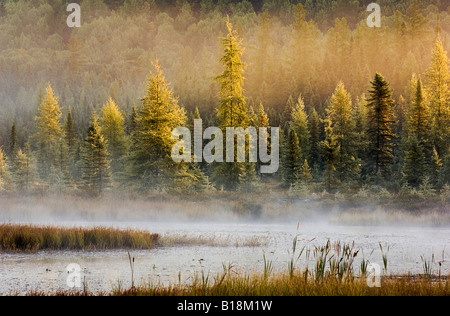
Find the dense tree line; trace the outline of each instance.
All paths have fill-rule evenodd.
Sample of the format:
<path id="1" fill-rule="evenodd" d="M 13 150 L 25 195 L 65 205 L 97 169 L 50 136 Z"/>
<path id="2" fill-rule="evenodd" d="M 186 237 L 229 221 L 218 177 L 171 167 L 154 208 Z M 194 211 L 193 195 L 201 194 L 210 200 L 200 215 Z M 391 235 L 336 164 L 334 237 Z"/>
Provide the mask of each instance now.
<path id="1" fill-rule="evenodd" d="M 316 190 L 341 191 L 369 184 L 383 185 L 393 190 L 427 185 L 440 190 L 450 183 L 450 77 L 448 63 L 450 12 L 441 2 L 395 1 L 381 3 L 384 12 L 382 29 L 367 28 L 364 1 L 209 1 L 179 2 L 175 5 L 158 1 L 83 1 L 83 27 L 69 30 L 65 25 L 64 1 L 0 1 L 0 127 L 0 189 L 22 191 L 87 192 L 97 194 L 109 189 L 202 191 L 216 189 L 248 191 L 261 189 L 263 183 L 273 183 L 286 188 L 310 187 Z M 202 118 L 204 127 L 256 127 L 279 126 L 281 130 L 281 168 L 274 176 L 258 174 L 261 163 L 176 163 L 169 157 L 175 140 L 171 138 L 172 129 L 181 126 L 192 128 L 194 119 Z"/>

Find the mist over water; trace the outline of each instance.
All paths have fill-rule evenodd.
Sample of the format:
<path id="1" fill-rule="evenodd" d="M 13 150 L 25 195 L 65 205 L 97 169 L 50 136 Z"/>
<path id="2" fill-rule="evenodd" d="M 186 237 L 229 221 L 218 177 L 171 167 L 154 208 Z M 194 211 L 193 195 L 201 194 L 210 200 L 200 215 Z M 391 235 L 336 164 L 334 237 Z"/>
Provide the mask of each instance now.
<path id="1" fill-rule="evenodd" d="M 439 272 L 444 276 L 450 273 L 449 257 L 447 253 L 450 242 L 450 226 L 434 226 L 431 221 L 411 222 L 398 220 L 398 215 L 387 225 L 376 225 L 376 213 L 384 223 L 390 214 L 386 212 L 372 212 L 370 224 L 362 225 L 365 219 L 356 224 L 350 225 L 343 212 L 334 211 L 324 212 L 311 210 L 307 203 L 292 205 L 279 204 L 278 209 L 263 207 L 256 217 L 238 214 L 235 207 L 217 202 L 161 201 L 147 201 L 108 199 L 89 202 L 81 199 L 69 202 L 62 200 L 37 200 L 33 198 L 1 204 L 0 222 L 68 227 L 106 227 L 141 230 L 166 236 L 200 237 L 211 242 L 203 244 L 165 246 L 147 250 L 129 251 L 135 259 L 134 281 L 138 283 L 168 284 L 191 283 L 195 274 L 213 277 L 224 271 L 224 267 L 231 267 L 234 272 L 242 274 L 255 272 L 260 273 L 264 270 L 263 253 L 273 263 L 274 271 L 286 271 L 291 254 L 293 238 L 298 237 L 298 250 L 304 246 L 312 250 L 317 246 L 323 246 L 327 242 L 355 243 L 355 249 L 361 249 L 354 263 L 354 271 L 359 274 L 359 260 L 365 259 L 383 266 L 380 244 L 386 249 L 389 245 L 387 274 L 423 274 L 423 258 L 430 262 L 434 256 L 433 273 L 438 274 L 438 261 L 443 261 Z M 24 294 L 31 290 L 53 291 L 69 289 L 66 283 L 68 264 L 75 263 L 81 267 L 81 276 L 90 291 L 109 291 L 116 286 L 131 287 L 131 271 L 126 250 L 108 251 L 41 251 L 37 253 L 0 253 L 0 294 L 8 294 L 12 291 Z M 303 257 L 295 263 L 298 269 L 304 269 L 308 264 L 310 268 L 314 265 Z M 238 244 L 244 240 L 256 240 L 255 245 Z M 365 215 L 351 213 L 356 220 Z M 280 217 L 270 216 L 271 212 Z"/>

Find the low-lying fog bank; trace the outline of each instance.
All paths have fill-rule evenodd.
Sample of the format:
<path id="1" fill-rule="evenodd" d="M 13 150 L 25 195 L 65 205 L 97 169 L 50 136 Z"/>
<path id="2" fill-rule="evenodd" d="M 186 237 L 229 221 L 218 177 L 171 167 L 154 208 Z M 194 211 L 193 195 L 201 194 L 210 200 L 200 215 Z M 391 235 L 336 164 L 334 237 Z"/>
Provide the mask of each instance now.
<path id="1" fill-rule="evenodd" d="M 249 222 L 317 222 L 347 225 L 367 225 L 388 226 L 393 225 L 450 226 L 450 206 L 445 204 L 410 210 L 385 206 L 381 203 L 375 204 L 350 204 L 331 201 L 279 198 L 267 196 L 238 196 L 227 194 L 218 194 L 213 197 L 197 199 L 169 198 L 162 196 L 150 199 L 109 196 L 105 196 L 97 198 L 89 198 L 74 196 L 48 196 L 44 197 L 32 196 L 0 196 L 0 223 L 30 223 L 55 225 L 62 222 L 101 222 L 164 221 Z"/>

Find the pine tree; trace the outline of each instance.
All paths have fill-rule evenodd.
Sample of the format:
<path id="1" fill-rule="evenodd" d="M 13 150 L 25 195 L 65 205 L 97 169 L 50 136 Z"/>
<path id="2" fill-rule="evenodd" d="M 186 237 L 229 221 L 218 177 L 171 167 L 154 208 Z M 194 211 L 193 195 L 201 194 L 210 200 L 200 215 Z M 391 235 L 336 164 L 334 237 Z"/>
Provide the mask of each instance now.
<path id="1" fill-rule="evenodd" d="M 388 83 L 381 75 L 377 73 L 373 82 L 371 82 L 373 88 L 369 91 L 370 96 L 367 102 L 368 111 L 367 116 L 367 121 L 368 129 L 367 131 L 369 143 L 369 163 L 372 175 L 376 175 L 380 172 L 383 177 L 387 178 L 391 173 L 391 166 L 394 162 L 394 158 L 392 153 L 392 149 L 394 145 L 392 139 L 396 137 L 392 130 L 392 126 L 395 122 L 393 109 L 394 103 L 391 96 L 392 94 Z"/>
<path id="2" fill-rule="evenodd" d="M 125 118 L 112 98 L 110 97 L 106 104 L 103 105 L 98 123 L 102 134 L 107 144 L 107 150 L 110 156 L 109 157 L 111 161 L 111 172 L 114 174 L 122 170 L 122 165 L 121 161 L 127 152 L 127 142 L 125 130 Z"/>
<path id="3" fill-rule="evenodd" d="M 321 136 L 320 127 L 321 126 L 319 117 L 317 111 L 313 108 L 310 115 L 310 121 L 309 119 L 310 124 L 309 129 L 311 138 L 310 139 L 310 151 L 308 160 L 310 161 L 310 165 L 315 174 L 318 172 L 315 172 L 321 168 L 321 160 L 320 139 L 320 134 Z"/>
<path id="4" fill-rule="evenodd" d="M 18 143 L 16 127 L 16 123 L 14 122 L 12 125 L 9 140 L 8 154 L 12 162 L 17 153 L 18 149 Z"/>
<path id="5" fill-rule="evenodd" d="M 42 179 L 46 180 L 50 174 L 51 169 L 56 167 L 56 153 L 58 152 L 59 142 L 63 135 L 63 132 L 60 121 L 61 115 L 61 110 L 58 104 L 58 99 L 54 94 L 52 87 L 49 84 L 46 90 L 46 94 L 42 100 L 38 110 L 38 116 L 36 117 L 37 125 L 37 131 L 34 137 L 36 143 L 39 173 Z"/>
<path id="6" fill-rule="evenodd" d="M 444 156 L 442 160 L 442 166 L 440 169 L 440 182 L 441 186 L 450 185 L 450 154 L 448 154 Z"/>
<path id="7" fill-rule="evenodd" d="M 308 115 L 306 114 L 304 102 L 302 97 L 299 98 L 292 112 L 290 124 L 290 129 L 295 131 L 298 137 L 301 154 L 304 159 L 309 156 L 310 140 L 310 135 L 308 127 Z"/>
<path id="8" fill-rule="evenodd" d="M 137 130 L 138 124 L 138 113 L 135 104 L 133 104 L 132 107 L 132 109 L 129 117 L 128 132 L 129 135 L 133 135 Z"/>
<path id="9" fill-rule="evenodd" d="M 306 159 L 305 159 L 300 171 L 300 177 L 301 181 L 305 183 L 309 183 L 312 179 L 311 169 Z"/>
<path id="10" fill-rule="evenodd" d="M 336 174 L 336 165 L 339 149 L 339 144 L 336 136 L 334 133 L 331 122 L 330 120 L 326 120 L 325 123 L 326 124 L 325 131 L 325 139 L 320 144 L 322 155 L 324 161 L 325 167 L 323 178 L 327 191 L 331 192 L 333 183 L 334 185 L 337 181 Z"/>
<path id="11" fill-rule="evenodd" d="M 283 167 L 284 181 L 287 186 L 290 186 L 297 182 L 300 175 L 301 169 L 301 165 L 300 161 L 301 157 L 301 150 L 299 146 L 299 140 L 297 135 L 294 130 L 290 130 L 286 143 L 284 152 Z"/>
<path id="12" fill-rule="evenodd" d="M 367 128 L 367 110 L 365 97 L 364 95 L 359 98 L 358 97 L 354 107 L 352 117 L 354 128 L 355 143 L 354 148 L 355 153 L 359 160 L 362 166 L 361 171 L 361 175 L 365 175 L 364 165 L 366 165 L 364 162 L 367 156 L 368 143 Z"/>
<path id="13" fill-rule="evenodd" d="M 96 116 L 93 114 L 91 123 L 87 131 L 87 135 L 85 142 L 83 157 L 84 162 L 82 179 L 83 179 L 85 192 L 95 195 L 100 194 L 111 185 L 110 163 L 108 159 L 109 154 L 107 153 L 106 142 L 100 131 Z"/>
<path id="14" fill-rule="evenodd" d="M 430 180 L 432 185 L 436 187 L 439 187 L 441 183 L 440 182 L 440 178 L 441 170 L 443 165 L 442 160 L 439 156 L 438 152 L 437 152 L 436 148 L 433 148 L 430 169 Z"/>
<path id="15" fill-rule="evenodd" d="M 166 84 L 164 75 L 160 67 L 158 62 L 153 64 L 154 69 L 148 80 L 146 91 L 142 101 L 143 103 L 137 119 L 138 125 L 135 132 L 132 136 L 132 146 L 130 156 L 130 166 L 129 175 L 132 180 L 137 181 L 137 185 L 142 188 L 149 189 L 162 189 L 166 187 L 176 186 L 178 182 L 185 172 L 186 166 L 174 162 L 171 158 L 171 150 L 176 141 L 171 137 L 173 129 L 186 125 L 187 118 L 184 109 L 178 105 L 178 100 L 174 97 L 172 92 Z"/>
<path id="16" fill-rule="evenodd" d="M 74 148 L 75 148 L 76 138 L 76 134 L 75 130 L 74 125 L 71 108 L 69 106 L 67 117 L 64 123 L 64 138 L 69 149 L 69 152 L 73 152 Z"/>
<path id="17" fill-rule="evenodd" d="M 356 140 L 352 118 L 352 107 L 351 96 L 345 89 L 344 85 L 341 81 L 337 86 L 331 98 L 331 101 L 327 111 L 328 118 L 332 124 L 333 131 L 336 136 L 339 148 L 336 165 L 338 178 L 342 181 L 346 179 L 353 178 L 359 173 L 359 164 L 356 159 Z"/>
<path id="18" fill-rule="evenodd" d="M 431 115 L 433 119 L 432 124 L 432 131 L 434 140 L 434 144 L 438 152 L 441 156 L 446 154 L 449 148 L 450 134 L 450 109 L 449 105 L 450 99 L 450 77 L 448 56 L 440 39 L 438 37 L 435 47 L 433 51 L 431 64 L 427 72 L 427 90 L 428 100 L 431 110 Z"/>
<path id="19" fill-rule="evenodd" d="M 69 170 L 69 157 L 70 155 L 68 147 L 64 139 L 61 138 L 56 153 L 55 165 L 51 167 L 50 172 L 48 179 L 49 186 L 52 191 L 62 193 L 68 189 L 71 183 L 71 178 Z"/>
<path id="20" fill-rule="evenodd" d="M 286 134 L 289 134 L 290 127 L 290 123 L 292 120 L 292 115 L 295 107 L 295 103 L 294 98 L 290 95 L 285 105 L 283 112 L 281 116 L 282 119 L 281 126 Z"/>
<path id="21" fill-rule="evenodd" d="M 64 122 L 64 129 L 63 127 L 64 135 L 64 144 L 60 144 L 59 163 L 63 170 L 65 168 L 68 173 L 68 178 L 67 176 L 66 181 L 70 178 L 79 179 L 81 175 L 79 173 L 77 169 L 77 164 L 79 161 L 80 157 L 76 155 L 76 152 L 79 148 L 79 143 L 77 140 L 71 108 L 69 107 L 67 116 Z M 66 152 L 66 157 L 64 157 L 64 152 Z M 64 163 L 67 167 L 62 167 Z"/>
<path id="22" fill-rule="evenodd" d="M 422 146 L 420 142 L 416 136 L 412 136 L 408 138 L 406 145 L 407 149 L 405 153 L 403 172 L 404 178 L 407 183 L 413 187 L 419 187 L 422 182 L 427 170 L 424 151 Z"/>
<path id="23" fill-rule="evenodd" d="M 220 84 L 220 101 L 219 108 L 217 112 L 217 118 L 220 126 L 220 128 L 233 127 L 247 127 L 248 121 L 246 104 L 245 99 L 242 93 L 244 64 L 242 63 L 241 58 L 243 52 L 241 47 L 241 43 L 232 27 L 231 23 L 227 20 L 227 25 L 228 33 L 226 37 L 222 39 L 222 44 L 224 51 L 221 61 L 225 69 L 216 79 Z"/>
<path id="24" fill-rule="evenodd" d="M 425 102 L 425 99 L 423 94 L 422 83 L 419 78 L 417 82 L 416 94 L 415 99 L 412 105 L 410 112 L 410 117 L 408 121 L 408 131 L 410 136 L 414 136 L 422 147 L 424 154 L 428 161 L 431 156 L 432 152 L 431 127 L 431 121 L 430 112 L 428 107 Z"/>
<path id="25" fill-rule="evenodd" d="M 249 108 L 248 106 L 248 111 L 247 115 L 248 119 L 248 126 L 252 126 L 256 128 L 257 126 L 257 122 L 258 118 L 257 115 L 254 110 L 253 104 L 250 104 Z"/>
<path id="26" fill-rule="evenodd" d="M 247 107 L 243 93 L 243 77 L 244 65 L 241 60 L 242 53 L 241 42 L 232 27 L 231 23 L 227 20 L 227 28 L 228 32 L 227 36 L 222 39 L 223 55 L 220 61 L 223 65 L 225 69 L 216 79 L 220 84 L 219 103 L 219 107 L 217 111 L 217 121 L 224 134 L 226 133 L 226 128 L 239 127 L 246 129 L 249 125 L 249 118 L 247 112 Z M 234 162 L 225 162 L 215 164 L 213 172 L 213 180 L 218 186 L 222 186 L 227 190 L 236 190 L 244 186 L 249 188 L 249 182 L 255 181 L 255 163 L 246 162 L 237 162 L 236 156 L 238 151 L 243 149 L 237 147 L 237 140 L 234 141 L 235 155 Z M 248 147 L 247 145 L 244 152 L 248 153 Z"/>
<path id="27" fill-rule="evenodd" d="M 12 179 L 13 177 L 13 182 L 17 191 L 22 192 L 29 192 L 32 188 L 33 183 L 36 179 L 36 164 L 33 156 L 31 150 L 29 143 L 27 143 L 24 151 L 21 149 L 19 149 L 14 160 Z"/>
<path id="28" fill-rule="evenodd" d="M 262 101 L 259 105 L 257 115 L 257 127 L 266 127 L 266 128 L 270 127 L 268 115 L 266 113 L 264 109 L 264 104 L 263 106 Z"/>
<path id="29" fill-rule="evenodd" d="M 7 158 L 3 151 L 3 150 L 0 146 L 0 192 L 6 189 L 7 186 L 9 181 L 10 181 L 10 175 L 8 169 Z"/>

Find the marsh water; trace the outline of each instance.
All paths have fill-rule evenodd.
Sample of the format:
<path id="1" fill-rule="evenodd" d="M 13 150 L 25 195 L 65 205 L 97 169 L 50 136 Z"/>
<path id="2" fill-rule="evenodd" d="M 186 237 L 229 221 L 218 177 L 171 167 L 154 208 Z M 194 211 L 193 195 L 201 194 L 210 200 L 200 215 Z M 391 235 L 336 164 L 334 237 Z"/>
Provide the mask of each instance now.
<path id="1" fill-rule="evenodd" d="M 354 263 L 354 272 L 359 273 L 359 261 L 363 258 L 379 265 L 384 269 L 380 244 L 387 256 L 387 274 L 397 275 L 406 273 L 419 274 L 424 272 L 424 260 L 432 263 L 433 274 L 449 275 L 450 271 L 449 257 L 450 245 L 450 227 L 380 226 L 349 226 L 307 222 L 292 223 L 192 222 L 179 223 L 175 222 L 58 222 L 59 226 L 77 227 L 81 226 L 88 227 L 97 226 L 146 230 L 166 236 L 182 236 L 191 237 L 200 236 L 204 239 L 215 241 L 210 244 L 174 245 L 130 252 L 130 256 L 134 258 L 133 279 L 136 284 L 174 284 L 191 282 L 194 276 L 213 278 L 227 269 L 235 273 L 263 272 L 264 268 L 263 253 L 267 262 L 271 263 L 275 271 L 286 271 L 288 262 L 292 256 L 293 239 L 297 236 L 297 255 L 300 248 L 312 249 L 316 246 L 322 246 L 327 242 L 354 243 L 354 249 L 361 249 Z M 0 254 L 0 294 L 24 294 L 33 290 L 51 292 L 58 290 L 69 290 L 68 279 L 74 274 L 66 268 L 74 262 L 81 269 L 77 275 L 81 280 L 82 286 L 93 292 L 110 291 L 114 288 L 131 286 L 132 276 L 129 257 L 126 250 L 93 252 L 87 251 L 79 252 L 67 251 L 28 253 Z M 304 269 L 308 264 L 311 270 L 312 266 L 303 255 L 296 263 L 297 269 Z M 253 244 L 239 243 L 244 240 L 254 240 Z"/>

